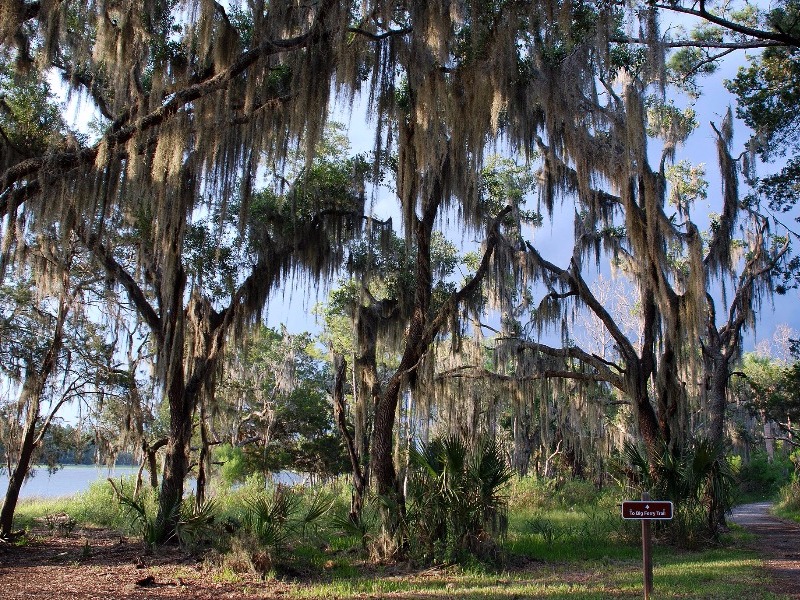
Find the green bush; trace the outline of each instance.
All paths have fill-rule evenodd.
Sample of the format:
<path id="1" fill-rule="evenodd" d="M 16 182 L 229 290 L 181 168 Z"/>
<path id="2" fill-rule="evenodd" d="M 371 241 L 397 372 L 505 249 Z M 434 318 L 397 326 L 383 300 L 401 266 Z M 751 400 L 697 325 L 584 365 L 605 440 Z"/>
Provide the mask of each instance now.
<path id="1" fill-rule="evenodd" d="M 510 508 L 535 512 L 537 511 L 572 507 L 578 509 L 596 506 L 608 502 L 609 490 L 599 490 L 592 482 L 580 479 L 565 480 L 561 481 L 554 479 L 543 479 L 530 477 L 517 477 L 513 479 L 510 489 Z"/>
<path id="2" fill-rule="evenodd" d="M 78 494 L 71 499 L 70 504 L 75 507 L 71 513 L 81 523 L 116 529 L 123 531 L 130 531 L 130 523 L 126 514 L 121 508 L 113 488 L 107 480 L 99 480 L 92 483 L 85 491 Z M 143 486 L 139 496 L 148 506 L 155 507 L 155 494 L 149 486 Z M 122 489 L 134 490 L 135 476 L 130 477 L 115 479 L 115 484 Z"/>
<path id="3" fill-rule="evenodd" d="M 290 539 L 306 540 L 311 535 L 317 532 L 316 525 L 331 509 L 335 501 L 335 496 L 326 490 L 314 493 L 305 488 L 292 488 L 279 485 L 270 493 L 261 493 L 247 500 L 243 521 L 246 529 L 259 540 L 264 547 L 276 550 L 284 547 Z"/>
<path id="4" fill-rule="evenodd" d="M 213 462 L 220 464 L 218 472 L 223 486 L 229 487 L 235 484 L 245 482 L 248 478 L 248 474 L 252 469 L 242 448 L 233 446 L 229 444 L 223 444 L 214 448 L 213 453 Z"/>
<path id="5" fill-rule="evenodd" d="M 514 477 L 511 482 L 509 490 L 509 507 L 514 510 L 531 511 L 544 510 L 553 507 L 555 503 L 553 496 L 556 485 L 555 480 L 541 479 L 534 476 L 526 476 L 524 477 Z"/>
<path id="6" fill-rule="evenodd" d="M 470 554 L 485 558 L 494 558 L 498 550 L 493 538 L 504 535 L 507 527 L 507 510 L 508 506 L 507 485 L 513 476 L 498 444 L 493 440 L 487 440 L 470 450 L 461 438 L 451 436 L 435 439 L 420 449 L 411 451 L 411 474 L 409 482 L 407 522 L 411 550 L 423 561 L 451 562 L 466 559 Z"/>
<path id="7" fill-rule="evenodd" d="M 637 493 L 648 492 L 655 498 L 674 501 L 673 521 L 665 525 L 660 525 L 675 544 L 689 548 L 697 548 L 718 541 L 720 519 L 731 506 L 735 477 L 725 456 L 723 447 L 702 439 L 694 442 L 679 453 L 666 448 L 650 463 L 644 453 L 635 445 L 626 442 L 624 449 L 630 476 L 637 487 Z"/>
<path id="8" fill-rule="evenodd" d="M 243 518 L 246 500 L 260 494 L 264 494 L 267 488 L 267 483 L 263 474 L 259 473 L 255 473 L 245 477 L 244 482 L 238 485 L 232 486 L 224 482 L 221 486 L 213 485 L 213 494 L 220 515 L 222 519 L 231 519 L 238 522 Z"/>
<path id="9" fill-rule="evenodd" d="M 738 489 L 743 498 L 756 500 L 776 498 L 782 487 L 789 483 L 794 467 L 789 457 L 781 457 L 776 455 L 774 461 L 770 463 L 765 452 L 758 452 L 753 454 L 749 463 L 742 463 L 738 470 Z"/>
<path id="10" fill-rule="evenodd" d="M 780 491 L 780 498 L 776 506 L 776 512 L 779 516 L 800 522 L 800 482 L 794 481 L 782 487 Z"/>
<path id="11" fill-rule="evenodd" d="M 561 506 L 576 507 L 589 507 L 598 504 L 603 495 L 596 487 L 593 482 L 580 479 L 573 479 L 565 481 L 556 487 L 557 501 Z"/>
<path id="12" fill-rule="evenodd" d="M 378 539 L 380 527 L 380 500 L 375 496 L 368 493 L 360 512 L 355 519 L 351 514 L 349 503 L 344 502 L 340 499 L 332 517 L 331 523 L 336 534 L 331 541 L 332 546 L 337 549 L 348 549 L 358 545 L 365 554 L 369 551 L 370 546 Z"/>
<path id="13" fill-rule="evenodd" d="M 109 479 L 108 485 L 111 489 L 116 503 L 120 508 L 120 512 L 123 516 L 125 525 L 129 531 L 140 537 L 148 552 L 152 551 L 160 536 L 156 525 L 157 503 L 154 493 L 134 495 L 134 487 L 127 488 L 123 479 L 118 484 Z"/>
<path id="14" fill-rule="evenodd" d="M 180 546 L 185 550 L 194 553 L 210 546 L 221 532 L 218 526 L 218 510 L 214 500 L 207 500 L 198 507 L 194 497 L 189 497 L 181 504 L 181 514 L 176 525 L 176 533 Z"/>

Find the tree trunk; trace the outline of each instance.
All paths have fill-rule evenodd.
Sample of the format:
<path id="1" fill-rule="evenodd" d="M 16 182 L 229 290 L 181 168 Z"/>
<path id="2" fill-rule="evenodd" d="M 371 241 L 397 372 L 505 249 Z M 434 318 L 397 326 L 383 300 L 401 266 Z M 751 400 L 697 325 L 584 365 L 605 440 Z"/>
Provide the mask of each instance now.
<path id="1" fill-rule="evenodd" d="M 141 475 L 143 470 L 147 469 L 149 474 L 150 486 L 154 492 L 158 490 L 158 471 L 156 455 L 157 451 L 166 445 L 169 439 L 163 437 L 150 446 L 146 439 L 142 439 L 142 463 L 138 472 L 136 488 L 134 492 L 134 497 L 138 497 L 141 485 Z"/>
<path id="2" fill-rule="evenodd" d="M 198 510 L 202 507 L 205 502 L 207 483 L 207 475 L 210 465 L 210 445 L 208 437 L 208 428 L 206 422 L 207 415 L 205 409 L 205 404 L 203 403 L 200 408 L 200 421 L 199 425 L 201 438 L 200 451 L 198 461 L 198 471 L 196 483 L 195 505 Z"/>
<path id="3" fill-rule="evenodd" d="M 628 357 L 631 363 L 628 367 L 625 380 L 626 392 L 633 401 L 634 414 L 638 425 L 640 436 L 645 445 L 651 472 L 655 473 L 655 460 L 664 450 L 669 441 L 664 435 L 668 433 L 668 429 L 662 427 L 663 417 L 659 420 L 651 401 L 649 385 L 651 377 L 656 372 L 656 358 L 655 351 L 656 345 L 657 311 L 654 299 L 645 289 L 641 295 L 643 307 L 643 339 L 641 352 L 638 357 L 631 345 L 627 350 Z"/>
<path id="4" fill-rule="evenodd" d="M 192 427 L 192 406 L 186 401 L 185 392 L 181 393 L 177 390 L 173 390 L 169 396 L 169 411 L 170 415 L 169 438 L 166 448 L 158 510 L 156 519 L 157 543 L 164 543 L 173 537 L 179 517 L 180 506 L 184 490 L 183 486 L 188 470 L 188 454 L 190 446 Z"/>
<path id="5" fill-rule="evenodd" d="M 764 411 L 762 411 L 763 429 L 763 433 L 765 448 L 767 455 L 768 461 L 770 464 L 774 462 L 775 444 L 775 439 L 772 427 L 772 425 Z"/>
<path id="6" fill-rule="evenodd" d="M 643 373 L 644 369 L 637 365 L 630 365 L 629 370 L 634 380 L 627 391 L 633 401 L 634 413 L 641 438 L 644 443 L 650 467 L 654 469 L 655 459 L 663 452 L 667 440 L 662 439 L 662 432 L 654 409 L 650 399 L 647 378 Z"/>
<path id="7" fill-rule="evenodd" d="M 406 379 L 414 380 L 414 371 L 427 348 L 425 344 L 425 333 L 432 290 L 431 247 L 432 229 L 438 203 L 434 202 L 428 209 L 424 219 L 415 222 L 415 236 L 417 247 L 415 274 L 416 278 L 414 298 L 414 307 L 406 334 L 406 344 L 398 369 L 393 375 L 376 405 L 371 459 L 378 495 L 384 498 L 381 511 L 382 531 L 381 551 L 386 556 L 393 556 L 398 548 L 397 529 L 405 513 L 405 500 L 398 482 L 394 462 L 393 446 L 395 422 L 400 396 Z"/>
<path id="8" fill-rule="evenodd" d="M 530 432 L 530 423 L 528 411 L 526 409 L 523 414 L 517 414 L 513 419 L 513 435 L 514 441 L 512 457 L 512 467 L 519 476 L 525 476 L 528 472 L 532 450 L 532 446 Z"/>
<path id="9" fill-rule="evenodd" d="M 178 520 L 183 493 L 183 485 L 189 469 L 189 455 L 194 414 L 202 395 L 213 394 L 213 370 L 221 354 L 223 336 L 229 323 L 221 314 L 214 311 L 209 301 L 194 293 L 185 312 L 176 309 L 171 312 L 175 316 L 172 325 L 174 333 L 171 345 L 175 349 L 169 356 L 169 369 L 166 389 L 169 405 L 170 423 L 156 526 L 158 543 L 162 543 L 173 537 Z M 191 332 L 190 353 L 184 347 L 184 334 L 187 330 Z M 178 289 L 182 290 L 186 281 L 183 275 L 178 282 Z M 182 295 L 175 293 L 177 300 L 182 300 Z M 168 351 L 170 344 L 164 349 Z"/>
<path id="10" fill-rule="evenodd" d="M 727 406 L 727 390 L 729 369 L 728 362 L 721 357 L 713 360 L 712 372 L 708 376 L 707 400 L 709 413 L 709 439 L 714 445 L 721 445 L 724 441 L 725 414 Z"/>
<path id="11" fill-rule="evenodd" d="M 724 429 L 725 425 L 725 414 L 727 406 L 727 390 L 730 368 L 728 358 L 718 350 L 715 358 L 711 361 L 713 368 L 708 380 L 709 439 L 714 448 L 722 448 L 725 441 Z M 708 522 L 709 532 L 715 535 L 720 529 L 726 526 L 725 512 L 728 508 L 725 504 L 723 497 L 715 496 L 711 488 L 707 494 L 707 503 L 709 507 Z M 725 460 L 722 455 L 717 460 Z"/>
<path id="12" fill-rule="evenodd" d="M 395 555 L 402 543 L 395 538 L 405 510 L 404 498 L 398 485 L 393 456 L 394 424 L 397 406 L 401 390 L 401 377 L 395 373 L 376 407 L 372 445 L 371 464 L 375 480 L 377 494 L 381 497 L 380 507 L 381 525 L 381 538 L 379 544 L 379 550 L 382 556 L 388 558 Z"/>
<path id="13" fill-rule="evenodd" d="M 190 397 L 186 384 L 186 365 L 185 333 L 187 322 L 183 308 L 183 294 L 186 282 L 186 275 L 180 265 L 172 283 L 173 289 L 171 293 L 172 305 L 167 308 L 162 347 L 159 350 L 158 360 L 166 362 L 162 367 L 165 374 L 165 389 L 169 410 L 169 433 L 166 448 L 156 524 L 156 543 L 163 543 L 174 536 L 183 494 L 183 484 L 188 471 L 188 454 L 190 447 L 192 424 L 195 397 Z"/>
<path id="14" fill-rule="evenodd" d="M 346 406 L 344 394 L 344 380 L 346 376 L 346 362 L 343 356 L 336 354 L 334 360 L 335 380 L 333 394 L 334 416 L 338 427 L 344 439 L 351 464 L 354 490 L 352 496 L 349 517 L 353 523 L 359 523 L 361 516 L 366 486 L 366 481 L 361 466 L 361 460 L 354 439 L 347 426 L 346 418 Z"/>
<path id="15" fill-rule="evenodd" d="M 158 489 L 158 470 L 156 454 L 158 450 L 168 443 L 168 439 L 163 438 L 152 445 L 148 447 L 146 451 L 146 457 L 150 479 L 150 486 L 154 491 Z"/>
<path id="16" fill-rule="evenodd" d="M 16 466 L 11 473 L 5 499 L 0 514 L 0 537 L 9 537 L 12 531 L 14 514 L 23 482 L 28 473 L 35 448 L 49 427 L 51 419 L 62 402 L 57 403 L 37 434 L 36 427 L 39 419 L 42 399 L 46 382 L 55 369 L 63 343 L 64 325 L 70 310 L 70 300 L 67 296 L 69 274 L 66 270 L 61 281 L 63 285 L 59 301 L 59 306 L 53 334 L 41 365 L 37 367 L 29 363 L 26 366 L 26 375 L 20 398 L 21 403 L 28 405 L 25 428 L 25 432 Z"/>
<path id="17" fill-rule="evenodd" d="M 21 394 L 29 396 L 25 430 L 16 466 L 11 473 L 2 509 L 0 513 L 0 537 L 8 538 L 11 534 L 13 526 L 13 519 L 21 488 L 28 472 L 35 448 L 36 430 L 36 424 L 39 417 L 40 405 L 40 394 L 36 390 L 41 387 L 37 381 L 30 385 L 30 381 L 27 377 Z M 35 375 L 33 379 L 39 379 Z"/>

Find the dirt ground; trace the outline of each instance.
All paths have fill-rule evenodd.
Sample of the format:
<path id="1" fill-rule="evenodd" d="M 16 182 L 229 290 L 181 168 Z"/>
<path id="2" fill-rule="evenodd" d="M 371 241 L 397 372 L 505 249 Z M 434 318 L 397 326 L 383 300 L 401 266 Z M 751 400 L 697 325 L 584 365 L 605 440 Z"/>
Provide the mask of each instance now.
<path id="1" fill-rule="evenodd" d="M 800 598 L 800 525 L 777 518 L 769 514 L 770 503 L 757 503 L 740 506 L 734 509 L 731 520 L 755 536 L 750 544 L 763 558 L 765 567 L 775 580 L 775 592 L 788 595 L 795 598 Z"/>
<path id="2" fill-rule="evenodd" d="M 43 527 L 27 538 L 24 545 L 13 545 L 0 542 L 0 597 L 4 600 L 40 599 L 44 598 L 97 599 L 191 598 L 222 600 L 228 598 L 247 600 L 258 598 L 283 598 L 290 590 L 290 584 L 274 580 L 264 581 L 257 576 L 239 575 L 235 581 L 228 581 L 219 570 L 210 571 L 196 559 L 185 555 L 177 549 L 163 548 L 154 556 L 145 555 L 140 542 L 115 535 L 107 530 L 77 529 L 65 537 L 51 534 Z M 768 515 L 769 504 L 763 503 L 743 506 L 735 510 L 731 520 L 754 534 L 751 546 L 763 556 L 765 568 L 774 576 L 774 592 L 800 599 L 800 526 Z"/>
<path id="3" fill-rule="evenodd" d="M 236 582 L 227 582 L 205 570 L 203 564 L 175 549 L 161 548 L 155 556 L 145 556 L 141 542 L 121 537 L 106 530 L 76 529 L 68 537 L 54 536 L 44 530 L 34 532 L 25 545 L 15 546 L 0 543 L 0 597 L 4 600 L 39 599 L 92 599 L 191 598 L 220 600 L 224 599 L 279 598 L 286 593 L 288 586 L 276 581 L 265 582 L 256 577 L 240 576 Z"/>

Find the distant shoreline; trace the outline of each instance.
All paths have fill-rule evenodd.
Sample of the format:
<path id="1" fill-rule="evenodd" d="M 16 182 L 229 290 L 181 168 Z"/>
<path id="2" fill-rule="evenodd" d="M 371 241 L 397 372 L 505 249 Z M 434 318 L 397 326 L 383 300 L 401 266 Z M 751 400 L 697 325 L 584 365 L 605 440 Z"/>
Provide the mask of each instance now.
<path id="1" fill-rule="evenodd" d="M 61 464 L 53 473 L 49 472 L 48 465 L 37 465 L 33 468 L 34 472 L 33 476 L 27 478 L 20 493 L 20 500 L 25 500 L 29 498 L 50 498 L 70 496 L 83 492 L 97 481 L 103 480 L 112 475 L 135 475 L 139 469 L 138 465 L 119 464 L 109 467 L 104 464 Z M 7 486 L 9 478 L 7 473 L 2 473 L 0 477 L 0 494 L 4 494 Z"/>

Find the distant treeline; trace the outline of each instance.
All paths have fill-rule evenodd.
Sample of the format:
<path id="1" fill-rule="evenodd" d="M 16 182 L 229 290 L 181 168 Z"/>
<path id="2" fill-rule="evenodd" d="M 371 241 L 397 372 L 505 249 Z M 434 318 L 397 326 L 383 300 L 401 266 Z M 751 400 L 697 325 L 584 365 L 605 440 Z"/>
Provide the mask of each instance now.
<path id="1" fill-rule="evenodd" d="M 112 461 L 112 455 L 110 450 L 97 443 L 94 434 L 68 424 L 53 423 L 45 435 L 34 461 L 35 464 L 52 466 L 65 465 L 83 465 L 106 464 Z M 137 464 L 131 452 L 118 452 L 113 458 L 114 465 L 133 465 Z M 6 446 L 0 443 L 0 464 L 5 465 L 6 461 Z"/>

